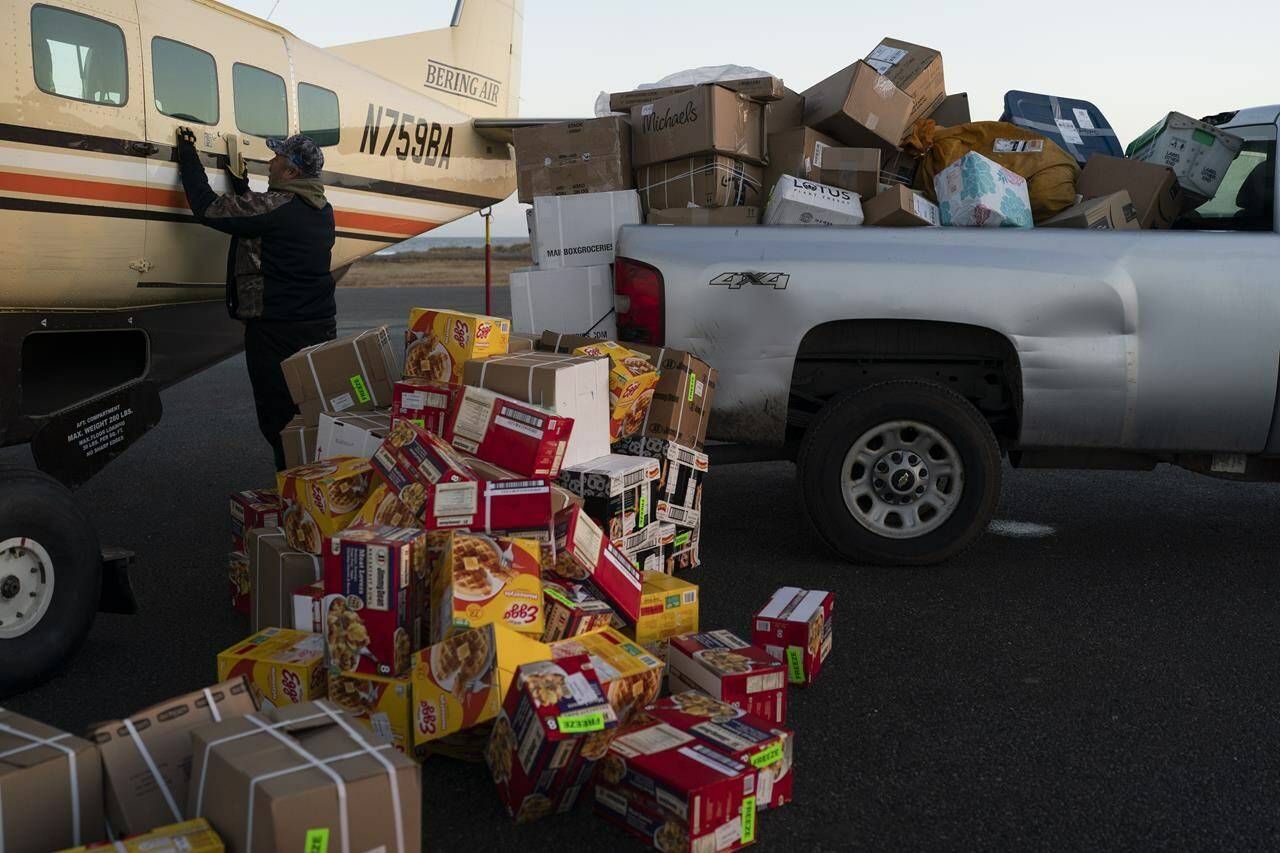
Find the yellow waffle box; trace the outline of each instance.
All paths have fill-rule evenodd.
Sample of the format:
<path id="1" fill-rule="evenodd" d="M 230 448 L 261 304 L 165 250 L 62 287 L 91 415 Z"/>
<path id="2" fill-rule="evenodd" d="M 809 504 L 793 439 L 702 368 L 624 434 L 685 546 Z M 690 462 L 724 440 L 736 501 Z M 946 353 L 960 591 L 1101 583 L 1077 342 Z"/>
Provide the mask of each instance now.
<path id="1" fill-rule="evenodd" d="M 241 676 L 246 677 L 260 707 L 271 708 L 325 698 L 327 693 L 322 634 L 273 627 L 262 630 L 219 654 L 217 658 L 218 680 L 223 681 Z"/>
<path id="2" fill-rule="evenodd" d="M 414 757 L 411 739 L 412 700 L 411 679 L 408 675 L 396 678 L 365 673 L 340 672 L 331 668 L 328 673 L 328 700 L 346 711 L 363 726 L 393 744 L 395 748 L 409 756 Z"/>
<path id="3" fill-rule="evenodd" d="M 277 483 L 283 507 L 281 522 L 288 543 L 293 549 L 321 555 L 325 538 L 348 528 L 366 502 L 373 470 L 367 459 L 352 457 L 336 457 L 286 470 L 277 474 Z"/>
<path id="4" fill-rule="evenodd" d="M 412 739 L 415 748 L 429 742 L 470 728 L 496 718 L 519 665 L 552 658 L 551 647 L 499 624 L 459 631 L 444 641 L 414 654 L 411 672 L 413 712 Z"/>
<path id="5" fill-rule="evenodd" d="M 571 353 L 576 356 L 607 357 L 610 363 L 609 380 L 611 442 L 640 432 L 660 379 L 660 372 L 646 355 L 629 349 L 611 340 L 577 347 Z"/>
<path id="6" fill-rule="evenodd" d="M 452 531 L 448 535 L 432 574 L 431 599 L 431 640 L 439 642 L 458 630 L 498 623 L 520 633 L 541 638 L 545 628 L 545 609 L 541 575 L 541 543 L 534 539 L 502 537 Z"/>
<path id="7" fill-rule="evenodd" d="M 95 850 L 106 851 L 113 853 L 224 853 L 226 848 L 221 840 L 204 818 L 191 820 L 155 829 L 149 832 L 124 838 L 117 842 L 100 842 L 81 847 L 64 849 L 59 853 L 78 853 Z"/>
<path id="8" fill-rule="evenodd" d="M 375 481 L 365 501 L 352 521 L 352 525 L 359 523 L 369 526 L 387 526 L 405 528 L 421 527 L 420 520 L 401 502 L 398 496 L 387 484 Z"/>
<path id="9" fill-rule="evenodd" d="M 656 700 L 661 688 L 665 663 L 614 628 L 605 628 L 600 630 L 550 644 L 552 658 L 557 659 L 578 654 L 589 654 L 599 678 L 606 691 L 606 695 L 621 724 L 625 725 L 640 708 Z"/>
<path id="10" fill-rule="evenodd" d="M 415 308 L 410 311 L 403 376 L 462 383 L 464 363 L 469 360 L 508 353 L 511 321 L 502 318 L 440 309 Z"/>
<path id="11" fill-rule="evenodd" d="M 697 632 L 699 627 L 699 598 L 697 585 L 659 571 L 644 571 L 642 575 L 642 594 L 640 614 L 634 627 L 624 629 L 640 645 L 653 644 L 681 634 Z"/>

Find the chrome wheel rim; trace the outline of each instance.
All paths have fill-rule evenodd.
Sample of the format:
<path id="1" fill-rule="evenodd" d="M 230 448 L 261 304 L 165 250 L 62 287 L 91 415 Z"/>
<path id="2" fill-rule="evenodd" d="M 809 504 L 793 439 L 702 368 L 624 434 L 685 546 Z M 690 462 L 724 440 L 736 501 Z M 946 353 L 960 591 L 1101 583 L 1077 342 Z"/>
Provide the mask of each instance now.
<path id="1" fill-rule="evenodd" d="M 20 637 L 36 627 L 47 612 L 54 593 L 54 569 L 48 553 L 36 540 L 14 537 L 0 543 L 0 640 Z"/>
<path id="2" fill-rule="evenodd" d="M 958 507 L 963 490 L 963 465 L 956 447 L 936 428 L 915 420 L 896 420 L 881 424 L 866 431 L 853 443 L 844 460 L 841 472 L 841 489 L 847 509 L 861 525 L 877 535 L 892 539 L 910 539 L 926 535 L 941 526 Z"/>

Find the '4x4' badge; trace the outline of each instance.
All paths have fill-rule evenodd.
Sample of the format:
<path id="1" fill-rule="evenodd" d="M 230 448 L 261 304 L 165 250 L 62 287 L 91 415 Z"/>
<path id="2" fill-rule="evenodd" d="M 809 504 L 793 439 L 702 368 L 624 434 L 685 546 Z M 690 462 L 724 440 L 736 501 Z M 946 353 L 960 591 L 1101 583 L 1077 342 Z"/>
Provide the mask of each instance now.
<path id="1" fill-rule="evenodd" d="M 726 272 L 718 275 L 711 279 L 709 284 L 715 286 L 726 286 L 730 289 L 740 289 L 745 285 L 761 286 L 770 287 L 776 290 L 786 289 L 790 278 L 789 274 L 772 272 Z"/>

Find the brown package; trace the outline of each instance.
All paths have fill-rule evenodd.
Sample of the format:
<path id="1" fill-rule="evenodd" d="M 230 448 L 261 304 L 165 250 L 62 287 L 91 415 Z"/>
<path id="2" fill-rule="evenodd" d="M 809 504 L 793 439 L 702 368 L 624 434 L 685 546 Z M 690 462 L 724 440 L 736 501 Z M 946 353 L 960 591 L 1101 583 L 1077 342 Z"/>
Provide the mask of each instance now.
<path id="1" fill-rule="evenodd" d="M 633 107 L 631 118 L 633 148 L 632 153 L 633 165 L 636 169 L 650 164 L 682 159 L 697 155 L 716 153 L 759 164 L 765 163 L 765 144 L 763 106 L 758 102 L 719 86 L 705 85 L 687 91 Z"/>
<path id="2" fill-rule="evenodd" d="M 321 556 L 292 549 L 287 543 L 284 531 L 278 528 L 249 531 L 246 545 L 251 582 L 251 628 L 254 633 L 268 627 L 293 628 L 293 591 L 323 578 Z"/>
<path id="3" fill-rule="evenodd" d="M 803 96 L 789 89 L 784 89 L 782 99 L 765 104 L 765 117 L 766 135 L 770 135 L 793 129 L 803 125 L 804 106 L 805 102 Z M 773 157 L 771 149 L 768 154 Z"/>
<path id="4" fill-rule="evenodd" d="M 908 122 L 908 128 L 919 119 L 927 117 L 941 104 L 946 96 L 941 52 L 886 36 L 865 60 L 913 100 L 913 105 Z"/>
<path id="5" fill-rule="evenodd" d="M 946 96 L 938 106 L 927 117 L 943 127 L 949 127 L 972 122 L 967 93 L 958 93 Z"/>
<path id="6" fill-rule="evenodd" d="M 760 223 L 761 207 L 689 208 L 658 209 L 650 210 L 646 217 L 646 224 L 655 225 L 700 226 L 725 226 L 734 227 L 756 225 Z"/>
<path id="7" fill-rule="evenodd" d="M 367 730 L 333 704 L 323 700 L 295 705 L 200 727 L 190 735 L 194 753 L 187 812 L 204 816 L 231 851 L 302 851 L 306 850 L 369 851 L 380 849 L 418 853 L 421 849 L 421 800 L 419 767 L 388 741 Z"/>
<path id="8" fill-rule="evenodd" d="M 776 101 L 785 99 L 787 91 L 779 78 L 768 76 L 758 76 L 733 80 L 719 81 L 715 84 L 760 101 Z M 628 112 L 635 106 L 646 104 L 665 97 L 685 92 L 696 87 L 692 84 L 659 88 L 641 89 L 610 94 L 609 109 L 613 112 Z"/>
<path id="9" fill-rule="evenodd" d="M 531 352 L 535 351 L 539 340 L 539 336 L 531 333 L 525 333 L 511 332 L 508 345 L 508 354 L 515 354 Z"/>
<path id="10" fill-rule="evenodd" d="M 764 186 L 764 196 L 766 201 L 780 178 L 785 175 L 807 180 L 816 180 L 818 168 L 822 153 L 841 144 L 832 137 L 808 127 L 798 127 L 781 133 L 772 134 L 767 138 L 770 161 L 765 171 Z"/>
<path id="11" fill-rule="evenodd" d="M 858 61 L 805 91 L 805 125 L 819 130 L 852 147 L 878 147 L 888 151 L 895 150 L 910 126 L 909 118 L 913 107 L 913 99 L 864 61 Z"/>
<path id="12" fill-rule="evenodd" d="M 0 804 L 4 808 L 0 820 L 0 850 L 26 853 L 79 846 L 104 840 L 102 768 L 98 749 L 90 742 L 15 713 L 0 708 Z"/>
<path id="13" fill-rule="evenodd" d="M 284 449 L 287 468 L 292 468 L 315 461 L 315 456 L 318 433 L 317 423 L 307 424 L 300 413 L 292 419 L 280 433 Z"/>
<path id="14" fill-rule="evenodd" d="M 817 182 L 845 189 L 858 193 L 863 203 L 874 198 L 878 192 L 882 152 L 877 148 L 851 148 L 840 147 L 822 149 L 820 161 L 814 164 L 818 167 Z"/>
<path id="15" fill-rule="evenodd" d="M 392 400 L 392 386 L 401 376 L 394 362 L 387 328 L 383 326 L 357 334 L 305 348 L 282 362 L 281 368 L 294 402 L 298 405 L 305 424 L 310 427 L 316 425 L 321 411 L 365 410 L 390 407 Z"/>
<path id="16" fill-rule="evenodd" d="M 562 122 L 514 130 L 517 170 L 518 201 L 529 204 L 537 197 L 627 190 L 633 188 L 631 162 L 631 135 L 628 120 L 619 115 L 581 121 Z"/>
<path id="17" fill-rule="evenodd" d="M 863 201 L 864 226 L 883 227 L 935 226 L 940 224 L 938 207 L 927 199 L 920 197 L 906 186 L 895 184 L 874 197 Z"/>
<path id="18" fill-rule="evenodd" d="M 1087 199 L 1065 210 L 1061 213 L 1041 223 L 1038 227 L 1075 228 L 1097 230 L 1139 230 L 1138 214 L 1125 189 L 1102 197 Z"/>
<path id="19" fill-rule="evenodd" d="M 692 207 L 707 208 L 745 206 L 762 206 L 764 199 L 762 195 L 763 168 L 721 155 L 704 155 L 685 159 L 649 165 L 636 170 L 636 185 L 644 210 Z"/>
<path id="20" fill-rule="evenodd" d="M 243 717 L 255 711 L 255 704 L 246 679 L 237 678 L 148 707 L 124 720 L 102 724 L 90 732 L 101 752 L 107 819 L 119 834 L 134 834 L 183 820 L 191 773 L 192 751 L 191 732 L 198 727 L 220 720 L 225 721 Z"/>
<path id="21" fill-rule="evenodd" d="M 1169 229 L 1184 210 L 1186 198 L 1172 170 L 1167 166 L 1105 155 L 1095 154 L 1088 160 L 1077 185 L 1077 192 L 1086 199 L 1098 198 L 1122 190 L 1126 190 L 1137 213 L 1139 227 L 1145 229 Z"/>

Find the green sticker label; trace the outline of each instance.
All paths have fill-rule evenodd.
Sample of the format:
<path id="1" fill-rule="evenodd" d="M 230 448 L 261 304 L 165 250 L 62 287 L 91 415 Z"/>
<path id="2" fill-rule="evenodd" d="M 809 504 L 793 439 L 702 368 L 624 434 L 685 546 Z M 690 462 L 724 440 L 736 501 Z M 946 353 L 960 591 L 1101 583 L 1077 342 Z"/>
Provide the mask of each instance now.
<path id="1" fill-rule="evenodd" d="M 741 824 L 741 844 L 748 844 L 754 842 L 756 831 L 756 798 L 753 796 L 744 798 L 740 812 Z"/>
<path id="2" fill-rule="evenodd" d="M 696 385 L 696 375 L 690 372 L 687 401 L 691 403 L 694 401 Z"/>
<path id="3" fill-rule="evenodd" d="M 312 829 L 307 831 L 305 839 L 304 853 L 327 853 L 328 842 L 330 830 L 327 827 L 322 829 Z"/>
<path id="4" fill-rule="evenodd" d="M 648 523 L 647 518 L 648 498 L 647 489 L 642 489 L 640 493 L 638 505 L 636 525 L 638 529 L 644 528 Z"/>
<path id="5" fill-rule="evenodd" d="M 777 741 L 754 755 L 750 759 L 750 763 L 757 768 L 762 768 L 770 765 L 776 763 L 781 760 L 783 753 L 783 747 L 781 741 Z"/>
<path id="6" fill-rule="evenodd" d="M 549 597 L 572 609 L 576 607 L 568 598 L 550 587 L 544 587 L 543 593 Z"/>
<path id="7" fill-rule="evenodd" d="M 420 428 L 425 429 L 425 419 L 410 419 L 409 422 L 415 425 Z"/>
<path id="8" fill-rule="evenodd" d="M 603 712 L 595 712 L 586 714 L 566 715 L 560 715 L 557 719 L 557 723 L 561 732 L 573 734 L 600 731 L 605 728 L 605 718 Z"/>
<path id="9" fill-rule="evenodd" d="M 363 376 L 357 374 L 351 377 L 349 381 L 355 393 L 357 400 L 361 403 L 366 403 L 370 401 L 371 397 L 364 380 Z"/>
<path id="10" fill-rule="evenodd" d="M 677 535 L 674 541 L 675 547 L 681 547 L 689 543 L 691 536 L 691 532 L 686 531 Z"/>
<path id="11" fill-rule="evenodd" d="M 1215 136 L 1211 133 L 1202 129 L 1197 128 L 1193 132 L 1193 141 L 1200 145 L 1211 147 L 1215 144 L 1216 140 Z"/>
<path id="12" fill-rule="evenodd" d="M 804 683 L 804 651 L 801 647 L 789 646 L 786 652 L 789 680 L 793 683 Z"/>

